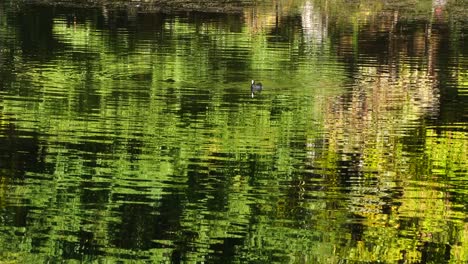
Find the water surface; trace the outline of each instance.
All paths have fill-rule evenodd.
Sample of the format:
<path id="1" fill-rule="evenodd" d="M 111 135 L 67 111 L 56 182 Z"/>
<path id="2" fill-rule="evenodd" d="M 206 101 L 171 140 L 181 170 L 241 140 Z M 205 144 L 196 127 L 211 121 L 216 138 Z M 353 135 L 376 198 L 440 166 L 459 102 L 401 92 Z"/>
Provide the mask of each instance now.
<path id="1" fill-rule="evenodd" d="M 418 5 L 370 3 L 366 1 L 279 1 L 247 3 L 240 8 L 214 13 L 201 10 L 148 12 L 140 7 L 128 6 L 117 9 L 100 6 L 34 5 L 3 1 L 0 8 L 0 257 L 7 263 L 103 262 L 212 263 L 460 263 L 468 261 L 468 77 L 466 8 L 455 1 L 418 1 Z M 264 90 L 251 97 L 250 80 L 262 81 Z"/>

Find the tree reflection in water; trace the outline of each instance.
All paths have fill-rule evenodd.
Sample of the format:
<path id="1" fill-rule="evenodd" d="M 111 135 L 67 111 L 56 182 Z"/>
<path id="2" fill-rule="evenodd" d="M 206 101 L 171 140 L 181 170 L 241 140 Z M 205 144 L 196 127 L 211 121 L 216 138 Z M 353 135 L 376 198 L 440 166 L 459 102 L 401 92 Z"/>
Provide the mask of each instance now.
<path id="1" fill-rule="evenodd" d="M 275 1 L 230 1 L 224 9 L 208 1 L 171 1 L 172 6 L 157 6 L 155 1 L 133 3 L 96 1 L 85 7 L 70 1 L 52 5 L 5 1 L 0 6 L 0 130 L 2 135 L 0 220 L 4 231 L 0 234 L 3 260 L 23 263 L 75 261 L 92 262 L 288 262 L 319 263 L 363 262 L 466 262 L 467 144 L 466 50 L 464 46 L 466 25 L 466 7 L 452 1 L 386 1 Z M 250 79 L 261 79 L 267 89 L 252 99 L 249 87 Z"/>

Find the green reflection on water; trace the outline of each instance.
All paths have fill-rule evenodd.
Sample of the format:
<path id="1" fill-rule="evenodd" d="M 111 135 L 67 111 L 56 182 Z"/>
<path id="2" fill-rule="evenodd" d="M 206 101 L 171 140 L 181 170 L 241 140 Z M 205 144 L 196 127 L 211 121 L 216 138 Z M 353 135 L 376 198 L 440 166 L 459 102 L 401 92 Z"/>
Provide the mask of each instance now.
<path id="1" fill-rule="evenodd" d="M 460 49 L 448 57 L 441 43 L 448 31 L 429 22 L 406 22 L 407 13 L 387 12 L 381 4 L 359 6 L 323 1 L 297 3 L 281 2 L 276 6 L 265 5 L 262 15 L 248 8 L 241 16 L 218 14 L 141 14 L 137 16 L 102 13 L 98 10 L 80 10 L 70 17 L 68 9 L 37 13 L 35 8 L 12 17 L 1 16 L 2 83 L 1 120 L 2 147 L 1 186 L 2 257 L 9 262 L 56 262 L 66 259 L 88 262 L 129 260 L 161 262 L 277 262 L 324 263 L 388 261 L 432 261 L 436 263 L 466 261 L 466 195 L 467 159 L 466 108 L 458 109 L 462 114 L 454 117 L 454 108 L 467 100 L 462 92 L 452 101 L 445 101 L 454 90 L 466 90 L 463 74 L 466 64 Z M 264 82 L 265 90 L 251 99 L 248 86 L 252 78 Z M 422 1 L 416 16 L 427 13 L 433 20 L 430 1 Z"/>

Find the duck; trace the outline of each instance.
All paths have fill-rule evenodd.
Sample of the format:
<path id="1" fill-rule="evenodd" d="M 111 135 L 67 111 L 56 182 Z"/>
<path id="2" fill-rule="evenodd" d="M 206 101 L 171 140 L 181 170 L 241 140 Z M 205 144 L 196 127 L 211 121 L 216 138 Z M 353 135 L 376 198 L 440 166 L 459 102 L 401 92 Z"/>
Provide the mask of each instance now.
<path id="1" fill-rule="evenodd" d="M 251 80 L 251 94 L 252 98 L 254 97 L 254 93 L 258 91 L 260 91 L 264 88 L 263 87 L 262 83 L 258 82 L 260 83 L 255 83 L 255 81 L 253 80 Z"/>

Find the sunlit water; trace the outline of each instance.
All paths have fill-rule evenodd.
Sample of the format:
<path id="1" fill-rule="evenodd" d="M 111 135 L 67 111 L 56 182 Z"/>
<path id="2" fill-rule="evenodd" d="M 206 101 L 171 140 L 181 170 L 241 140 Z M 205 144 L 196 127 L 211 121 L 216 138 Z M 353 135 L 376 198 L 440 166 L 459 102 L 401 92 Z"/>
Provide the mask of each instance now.
<path id="1" fill-rule="evenodd" d="M 7 1 L 0 6 L 0 258 L 6 263 L 113 262 L 264 263 L 462 263 L 468 261 L 468 87 L 465 7 L 442 1 L 424 1 L 413 10 L 405 6 L 363 5 L 325 1 L 280 1 L 253 6 L 249 3 L 229 13 L 207 13 L 203 12 L 147 13 L 133 6 L 121 9 L 18 5 Z M 264 90 L 251 96 L 250 80 L 262 81 Z"/>

